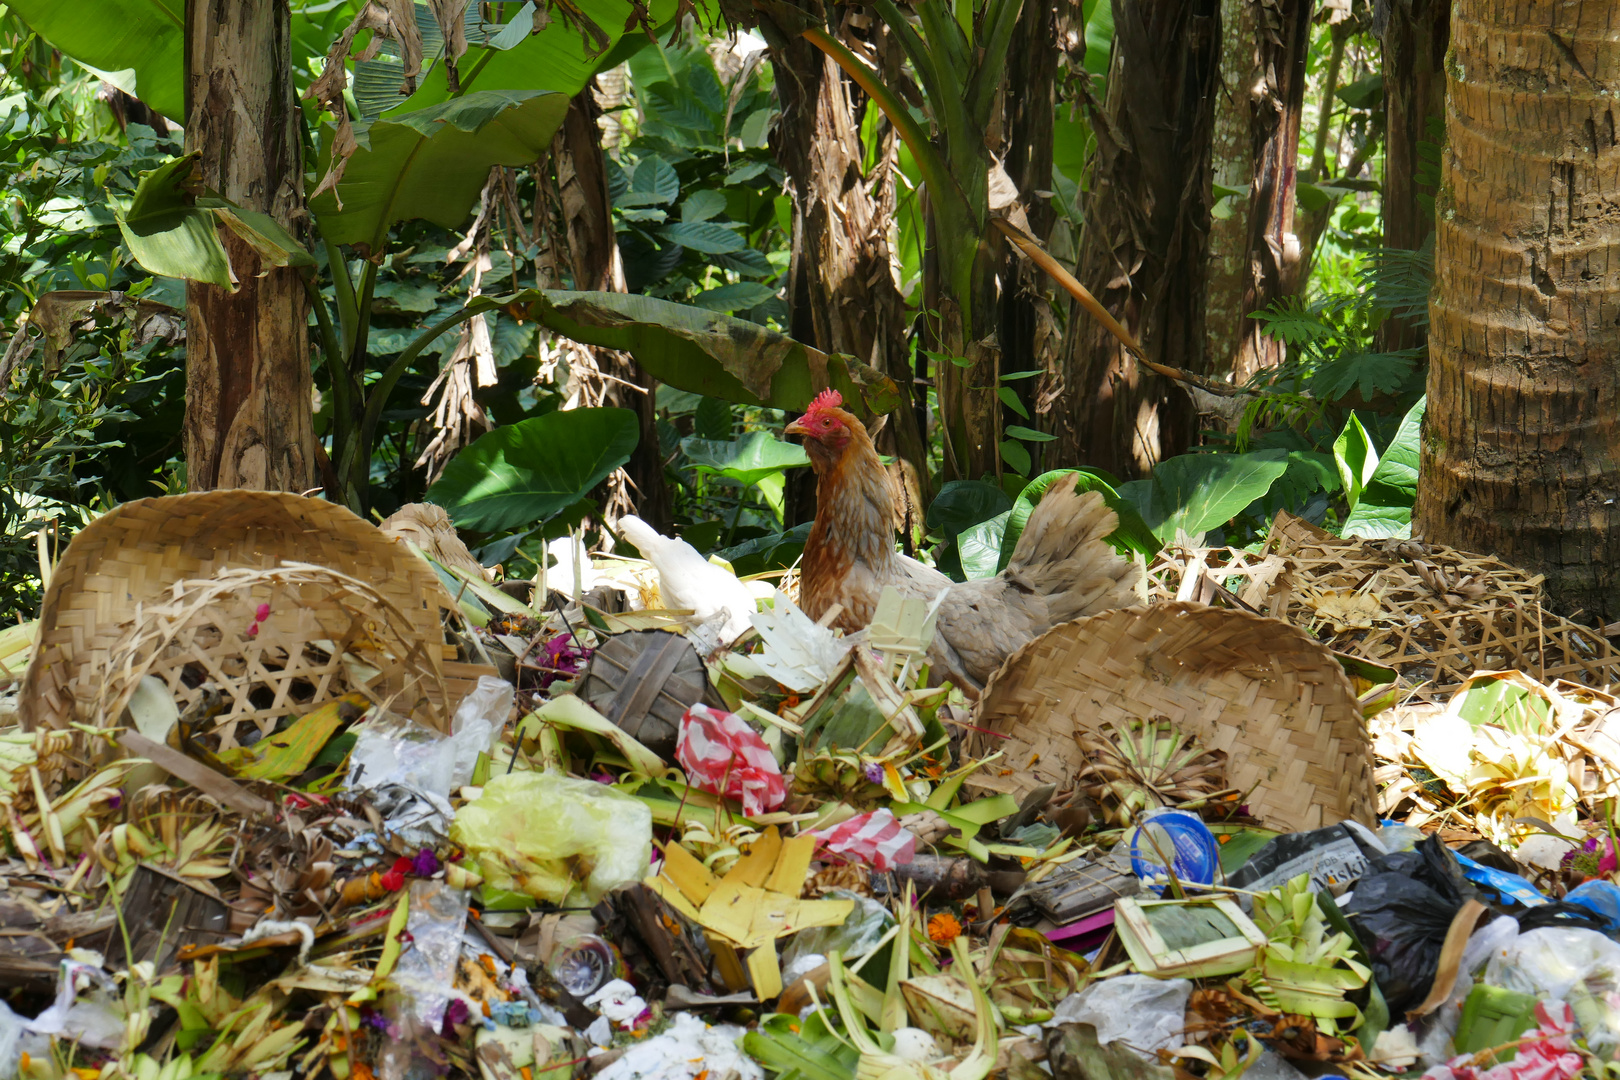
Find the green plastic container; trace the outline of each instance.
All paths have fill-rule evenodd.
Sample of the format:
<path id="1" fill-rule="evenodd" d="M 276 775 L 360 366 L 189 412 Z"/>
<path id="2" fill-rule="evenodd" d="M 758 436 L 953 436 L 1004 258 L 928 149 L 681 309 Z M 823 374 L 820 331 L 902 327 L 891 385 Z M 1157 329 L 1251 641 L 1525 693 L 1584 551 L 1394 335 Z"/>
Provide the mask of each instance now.
<path id="1" fill-rule="evenodd" d="M 1537 1027 L 1535 1009 L 1538 999 L 1533 996 L 1483 984 L 1476 984 L 1465 1000 L 1461 1020 L 1454 1039 L 1455 1048 L 1459 1054 L 1476 1052 L 1512 1042 L 1525 1032 Z M 1512 1049 L 1501 1051 L 1496 1060 L 1504 1062 L 1513 1060 L 1517 1053 Z"/>

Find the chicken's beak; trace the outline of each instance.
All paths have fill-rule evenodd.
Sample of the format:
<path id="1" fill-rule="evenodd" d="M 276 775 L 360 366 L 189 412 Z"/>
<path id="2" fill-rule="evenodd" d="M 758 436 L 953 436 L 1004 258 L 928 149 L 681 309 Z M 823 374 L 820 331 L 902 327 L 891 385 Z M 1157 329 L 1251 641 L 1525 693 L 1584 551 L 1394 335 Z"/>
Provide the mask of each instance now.
<path id="1" fill-rule="evenodd" d="M 803 437 L 810 437 L 811 433 L 807 427 L 803 426 L 801 420 L 795 420 L 786 425 L 783 431 L 784 436 L 791 436 L 795 435 Z"/>

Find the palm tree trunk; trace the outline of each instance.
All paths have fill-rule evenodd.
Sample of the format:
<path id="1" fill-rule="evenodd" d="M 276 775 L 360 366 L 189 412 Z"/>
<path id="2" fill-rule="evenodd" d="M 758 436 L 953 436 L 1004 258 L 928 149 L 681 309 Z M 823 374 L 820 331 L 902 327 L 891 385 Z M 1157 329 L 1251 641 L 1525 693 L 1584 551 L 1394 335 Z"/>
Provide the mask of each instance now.
<path id="1" fill-rule="evenodd" d="M 1089 103 L 1097 144 L 1076 276 L 1132 333 L 1156 362 L 1193 371 L 1204 370 L 1213 115 L 1219 82 L 1220 0 L 1114 0 L 1115 41 L 1105 109 Z M 1066 464 L 1090 464 L 1126 477 L 1139 475 L 1191 444 L 1197 416 L 1186 395 L 1167 381 L 1143 372 L 1115 338 L 1077 307 L 1071 308 L 1064 347 L 1064 398 L 1052 415 L 1055 459 Z"/>
<path id="2" fill-rule="evenodd" d="M 1436 227 L 1436 288 L 1431 300 L 1429 399 L 1424 435 L 1415 531 L 1426 540 L 1496 555 L 1546 575 L 1546 589 L 1555 607 L 1607 621 L 1620 617 L 1620 323 L 1620 184 L 1620 105 L 1620 10 L 1609 0 L 1455 0 L 1447 74 L 1447 135 Z"/>
<path id="3" fill-rule="evenodd" d="M 1283 343 L 1263 335 L 1259 322 L 1247 316 L 1294 291 L 1302 253 L 1295 229 L 1297 162 L 1306 80 L 1312 0 L 1280 0 L 1262 7 L 1259 41 L 1258 83 L 1253 106 L 1251 129 L 1255 167 L 1249 202 L 1247 278 L 1243 299 L 1243 332 L 1235 374 L 1240 381 L 1259 370 L 1277 366 L 1285 358 Z"/>
<path id="4" fill-rule="evenodd" d="M 298 270 L 289 266 L 262 271 L 257 253 L 227 229 L 220 232 L 240 287 L 235 292 L 195 282 L 187 284 L 187 374 L 185 440 L 188 486 L 193 490 L 239 487 L 300 492 L 317 486 L 307 296 Z M 289 0 L 238 0 L 232 4 L 187 0 L 185 7 L 185 149 L 201 152 L 199 184 L 240 205 L 270 215 L 297 236 L 305 222 L 301 128 L 304 119 L 294 96 Z"/>
<path id="5" fill-rule="evenodd" d="M 1385 247 L 1417 251 L 1433 232 L 1436 167 L 1424 150 L 1437 151 L 1443 137 L 1430 128 L 1443 126 L 1445 109 L 1445 56 L 1450 40 L 1450 0 L 1391 0 L 1383 40 L 1386 134 L 1385 172 L 1382 199 Z M 1380 348 L 1389 351 L 1424 345 L 1426 331 L 1407 320 L 1391 318 L 1380 327 Z"/>

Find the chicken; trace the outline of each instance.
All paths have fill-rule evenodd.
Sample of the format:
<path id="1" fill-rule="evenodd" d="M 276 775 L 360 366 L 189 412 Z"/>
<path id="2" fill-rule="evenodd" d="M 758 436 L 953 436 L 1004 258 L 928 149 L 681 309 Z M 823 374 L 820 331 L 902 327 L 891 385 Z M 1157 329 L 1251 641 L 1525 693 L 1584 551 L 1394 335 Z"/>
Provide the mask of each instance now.
<path id="1" fill-rule="evenodd" d="M 995 577 L 954 583 L 942 573 L 896 551 L 894 537 L 898 495 L 860 419 L 841 408 L 841 395 L 828 389 L 816 398 L 803 416 L 786 427 L 785 434 L 801 436 L 817 478 L 817 510 L 801 563 L 800 607 L 818 620 L 837 603 L 843 609 L 832 624 L 852 632 L 869 624 L 884 586 L 893 586 L 905 595 L 932 599 L 945 589 L 928 658 L 936 677 L 946 677 L 974 699 L 988 679 L 1014 651 L 1057 624 L 1134 602 L 1140 565 L 1120 557 L 1105 539 L 1117 526 L 1117 518 L 1098 492 L 1077 493 L 1073 478 L 1054 483 L 1029 518 L 1005 571 Z"/>
<path id="2" fill-rule="evenodd" d="M 660 596 L 665 607 L 674 610 L 690 610 L 694 613 L 690 621 L 693 627 L 701 626 L 723 611 L 726 615 L 723 625 L 718 628 L 718 643 L 729 643 L 750 627 L 750 618 L 759 608 L 749 587 L 726 569 L 715 565 L 684 540 L 663 536 L 638 517 L 626 515 L 618 522 L 623 535 L 658 572 Z"/>

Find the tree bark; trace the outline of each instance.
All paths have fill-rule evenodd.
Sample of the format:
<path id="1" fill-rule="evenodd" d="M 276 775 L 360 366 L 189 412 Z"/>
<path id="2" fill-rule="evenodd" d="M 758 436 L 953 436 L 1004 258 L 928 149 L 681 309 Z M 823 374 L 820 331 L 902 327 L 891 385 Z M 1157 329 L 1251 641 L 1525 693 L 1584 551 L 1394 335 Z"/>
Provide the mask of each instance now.
<path id="1" fill-rule="evenodd" d="M 1450 0 L 1390 0 L 1383 40 L 1386 134 L 1385 170 L 1382 197 L 1385 247 L 1419 250 L 1434 231 L 1435 164 L 1423 153 L 1424 143 L 1436 151 L 1444 138 L 1431 128 L 1443 125 L 1445 112 L 1445 56 L 1450 40 Z M 1407 320 L 1390 318 L 1380 328 L 1380 348 L 1389 352 L 1426 343 L 1426 329 Z"/>
<path id="2" fill-rule="evenodd" d="M 1251 132 L 1255 169 L 1249 200 L 1247 279 L 1243 299 L 1242 339 L 1235 373 L 1240 382 L 1260 369 L 1278 366 L 1286 356 L 1282 342 L 1261 334 L 1261 324 L 1248 316 L 1294 291 L 1302 254 L 1294 228 L 1298 152 L 1305 91 L 1312 0 L 1262 0 L 1259 24 L 1258 80 L 1254 97 Z"/>
<path id="3" fill-rule="evenodd" d="M 1208 374 L 1219 377 L 1235 373 L 1247 310 L 1243 306 L 1247 275 L 1249 190 L 1254 182 L 1254 148 L 1251 135 L 1252 89 L 1257 81 L 1257 26 L 1258 0 L 1222 0 L 1220 77 L 1212 141 L 1213 183 L 1243 192 L 1229 201 L 1230 212 L 1223 218 L 1212 218 L 1210 234 L 1210 274 L 1206 321 Z"/>
<path id="4" fill-rule="evenodd" d="M 298 270 L 288 267 L 262 270 L 257 254 L 227 229 L 220 232 L 239 285 L 237 292 L 198 283 L 188 283 L 186 450 L 188 486 L 193 490 L 237 487 L 301 492 L 317 486 L 307 297 Z M 185 11 L 186 93 L 185 149 L 201 152 L 199 183 L 229 201 L 268 214 L 298 235 L 305 220 L 300 126 L 304 120 L 294 96 L 289 0 L 187 0 Z"/>
<path id="5" fill-rule="evenodd" d="M 904 532 L 917 532 L 931 496 L 926 444 L 911 397 L 912 383 L 904 302 L 894 278 L 890 240 L 895 204 L 894 172 L 896 139 L 888 124 L 873 170 L 864 170 L 860 127 L 866 99 L 829 56 L 801 37 L 785 39 L 772 32 L 771 58 L 782 115 L 773 137 L 773 150 L 789 180 L 794 206 L 792 256 L 788 278 L 790 335 L 825 352 L 850 354 L 891 376 L 904 394 L 901 407 L 891 413 L 877 437 L 880 449 L 896 458 L 893 471 L 904 495 Z"/>
<path id="6" fill-rule="evenodd" d="M 1132 333 L 1156 362 L 1197 372 L 1205 370 L 1205 302 L 1207 297 L 1213 115 L 1220 70 L 1219 0 L 1114 0 L 1115 38 L 1106 109 L 1090 104 L 1097 145 L 1076 276 Z M 1090 464 L 1126 477 L 1142 475 L 1159 461 L 1189 447 L 1194 434 L 1196 413 L 1184 391 L 1141 370 L 1114 337 L 1076 306 L 1071 308 L 1065 343 L 1064 397 L 1053 417 L 1055 459 L 1062 464 Z"/>
<path id="7" fill-rule="evenodd" d="M 1071 0 L 1025 0 L 1008 54 L 1002 110 L 1004 140 L 1001 153 L 1003 167 L 1020 196 L 1030 233 L 1046 245 L 1058 218 L 1049 199 L 1035 193 L 1052 189 L 1057 74 L 1062 57 L 1059 32 L 1059 6 L 1067 16 Z M 1061 335 L 1053 313 L 1053 279 L 1008 245 L 1001 266 L 1002 300 L 1000 339 L 1004 356 L 1017 363 L 1015 369 L 1057 372 L 1060 365 Z M 1003 425 L 1031 426 L 1042 405 L 1037 393 L 1041 380 L 1026 378 L 1007 384 L 1022 401 L 1024 416 L 1007 406 L 1002 413 Z M 1031 478 L 1044 471 L 1046 443 L 1025 444 L 1032 457 Z"/>
<path id="8" fill-rule="evenodd" d="M 612 217 L 605 156 L 597 117 L 601 114 L 589 85 L 573 98 L 553 144 L 553 161 L 559 201 L 566 229 L 570 271 L 577 290 L 625 292 L 626 285 Z M 607 381 L 602 403 L 635 411 L 640 425 L 640 439 L 625 470 L 635 490 L 635 514 L 660 531 L 670 532 L 674 521 L 656 425 L 656 383 L 629 354 L 609 349 L 593 349 L 600 368 L 616 381 Z"/>
<path id="9" fill-rule="evenodd" d="M 1437 281 L 1431 300 L 1429 397 L 1414 531 L 1426 540 L 1492 554 L 1543 574 L 1554 607 L 1606 621 L 1620 617 L 1620 331 L 1620 104 L 1620 8 L 1606 0 L 1457 0 L 1453 11 L 1447 93 L 1447 134 L 1436 228 Z"/>

